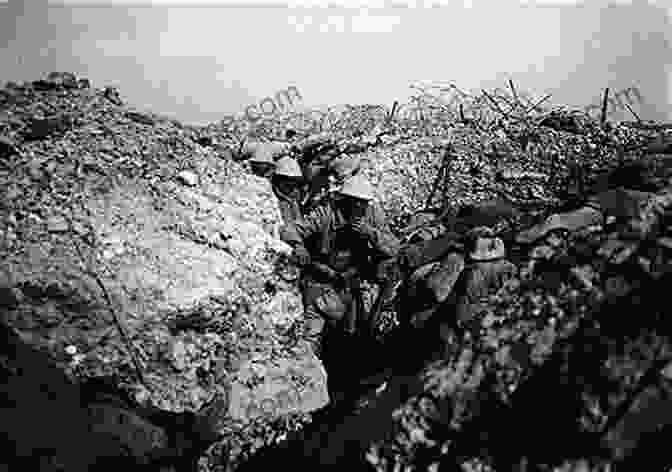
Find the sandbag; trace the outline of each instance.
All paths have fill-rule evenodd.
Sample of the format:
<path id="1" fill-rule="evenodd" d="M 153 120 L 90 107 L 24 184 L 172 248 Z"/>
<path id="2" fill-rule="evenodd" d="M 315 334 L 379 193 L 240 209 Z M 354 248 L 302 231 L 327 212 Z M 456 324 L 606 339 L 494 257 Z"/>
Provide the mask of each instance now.
<path id="1" fill-rule="evenodd" d="M 427 287 L 434 296 L 436 303 L 443 303 L 451 293 L 456 282 L 465 267 L 465 261 L 463 256 L 458 253 L 450 253 L 441 261 L 437 265 L 428 275 L 426 282 Z"/>
<path id="2" fill-rule="evenodd" d="M 417 308 L 423 308 L 427 305 L 442 303 L 448 298 L 460 274 L 463 270 L 465 265 L 464 257 L 461 254 L 453 252 L 448 255 L 439 261 L 424 265 L 414 271 L 411 275 L 408 282 L 408 289 L 406 294 L 417 301 Z"/>

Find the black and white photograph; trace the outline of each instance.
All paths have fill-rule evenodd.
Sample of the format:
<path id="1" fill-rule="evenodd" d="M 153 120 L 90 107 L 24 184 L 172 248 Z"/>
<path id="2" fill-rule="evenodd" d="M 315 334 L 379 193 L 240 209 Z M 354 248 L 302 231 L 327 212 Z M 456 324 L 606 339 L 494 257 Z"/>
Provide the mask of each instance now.
<path id="1" fill-rule="evenodd" d="M 667 290 L 672 291 L 672 0 L 0 0 L 0 472 L 250 472 L 279 470 L 377 472 L 672 472 L 672 320 Z"/>

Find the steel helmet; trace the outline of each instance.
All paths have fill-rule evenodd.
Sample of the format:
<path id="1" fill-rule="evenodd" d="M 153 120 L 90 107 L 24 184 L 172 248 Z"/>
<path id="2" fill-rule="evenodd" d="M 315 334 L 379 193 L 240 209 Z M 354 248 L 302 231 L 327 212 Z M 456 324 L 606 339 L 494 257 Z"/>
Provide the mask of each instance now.
<path id="1" fill-rule="evenodd" d="M 339 179 L 346 179 L 356 174 L 361 168 L 361 160 L 358 158 L 351 158 L 344 154 L 339 157 L 335 159 L 331 162 L 330 169 L 334 176 Z"/>
<path id="2" fill-rule="evenodd" d="M 355 174 L 355 175 L 347 179 L 338 192 L 341 195 L 349 196 L 366 200 L 372 200 L 375 194 L 373 187 L 369 182 L 367 178 L 360 174 Z"/>
<path id="3" fill-rule="evenodd" d="M 276 166 L 275 175 L 296 178 L 303 178 L 303 174 L 299 165 L 296 160 L 288 156 L 284 156 L 277 161 Z"/>
<path id="4" fill-rule="evenodd" d="M 274 161 L 276 161 L 280 158 L 288 154 L 290 150 L 291 145 L 286 142 L 274 141 L 268 144 L 271 151 L 271 155 Z"/>
<path id="5" fill-rule="evenodd" d="M 475 261 L 487 261 L 499 259 L 504 257 L 506 252 L 505 246 L 501 238 L 495 236 L 495 233 L 488 227 L 481 226 L 472 229 L 466 234 L 467 239 L 470 243 L 471 249 L 469 253 L 470 258 Z"/>
<path id="6" fill-rule="evenodd" d="M 254 149 L 254 153 L 250 160 L 251 163 L 274 164 L 273 154 L 273 150 L 272 146 L 268 143 L 259 143 Z"/>

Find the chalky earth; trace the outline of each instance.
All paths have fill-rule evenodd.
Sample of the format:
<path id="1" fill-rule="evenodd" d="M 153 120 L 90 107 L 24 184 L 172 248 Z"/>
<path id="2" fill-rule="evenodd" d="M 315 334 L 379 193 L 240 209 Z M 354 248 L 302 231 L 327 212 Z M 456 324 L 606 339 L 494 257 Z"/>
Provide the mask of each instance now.
<path id="1" fill-rule="evenodd" d="M 672 459 L 663 446 L 670 429 L 669 404 L 672 347 L 665 317 L 672 270 L 672 140 L 667 127 L 656 123 L 602 123 L 578 112 L 533 107 L 521 92 L 464 98 L 459 111 L 429 109 L 421 118 L 396 116 L 378 107 L 348 107 L 337 122 L 295 144 L 306 149 L 316 143 L 359 157 L 398 236 L 407 243 L 404 260 L 419 263 L 401 270 L 403 279 L 383 308 L 379 329 L 379 362 L 357 405 L 331 405 L 323 365 L 301 339 L 301 297 L 288 259 L 291 249 L 279 240 L 280 211 L 268 181 L 250 174 L 245 161 L 255 142 L 278 140 L 287 125 L 299 123 L 291 114 L 196 128 L 127 106 L 118 89 L 93 89 L 88 80 L 54 72 L 44 80 L 4 86 L 0 100 L 0 316 L 16 351 L 2 352 L 2 373 L 9 379 L 1 408 L 29 427 L 5 431 L 19 455 L 44 457 L 27 465 L 45 470 L 86 470 L 99 453 L 82 454 L 59 438 L 60 411 L 78 411 L 78 434 L 92 428 L 102 435 L 99 457 L 126 455 L 122 467 L 252 471 L 270 465 L 387 471 L 407 467 L 417 470 L 628 470 L 645 462 L 653 470 L 670 470 Z M 22 397 L 20 389 L 61 385 L 59 406 L 50 394 Z M 426 241 L 453 241 L 427 261 Z M 17 352 L 27 364 L 50 367 L 21 368 L 38 378 L 17 376 Z M 371 308 L 381 288 L 369 285 L 364 303 Z M 517 100 L 521 102 L 503 117 L 499 111 Z"/>

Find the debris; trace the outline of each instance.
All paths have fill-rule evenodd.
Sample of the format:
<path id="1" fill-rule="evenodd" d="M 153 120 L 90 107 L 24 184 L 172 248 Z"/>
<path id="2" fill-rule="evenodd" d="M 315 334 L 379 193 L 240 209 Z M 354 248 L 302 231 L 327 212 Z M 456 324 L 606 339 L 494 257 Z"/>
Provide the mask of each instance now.
<path id="1" fill-rule="evenodd" d="M 178 180 L 185 185 L 193 187 L 197 185 L 199 180 L 196 174 L 190 171 L 181 171 L 178 175 Z"/>
<path id="2" fill-rule="evenodd" d="M 68 221 L 64 217 L 60 216 L 55 216 L 47 219 L 47 230 L 52 233 L 61 233 L 69 231 L 70 227 Z"/>
<path id="3" fill-rule="evenodd" d="M 18 153 L 18 149 L 16 148 L 14 144 L 9 138 L 0 135 L 0 159 L 5 159 L 10 156 Z"/>
<path id="4" fill-rule="evenodd" d="M 126 117 L 138 123 L 150 126 L 152 126 L 155 124 L 155 120 L 143 113 L 133 111 L 129 111 L 125 113 Z"/>

